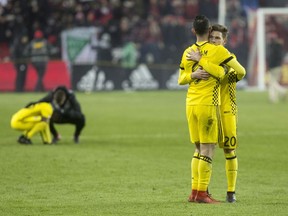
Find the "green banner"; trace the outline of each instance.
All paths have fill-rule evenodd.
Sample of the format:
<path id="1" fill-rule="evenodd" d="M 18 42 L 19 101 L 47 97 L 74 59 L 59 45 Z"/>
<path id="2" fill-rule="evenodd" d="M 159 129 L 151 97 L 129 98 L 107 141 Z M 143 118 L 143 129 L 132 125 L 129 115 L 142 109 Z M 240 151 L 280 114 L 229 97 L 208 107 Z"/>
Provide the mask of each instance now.
<path id="1" fill-rule="evenodd" d="M 67 47 L 68 57 L 71 62 L 73 62 L 77 56 L 81 51 L 88 42 L 89 44 L 89 39 L 82 38 L 73 36 L 67 36 Z"/>

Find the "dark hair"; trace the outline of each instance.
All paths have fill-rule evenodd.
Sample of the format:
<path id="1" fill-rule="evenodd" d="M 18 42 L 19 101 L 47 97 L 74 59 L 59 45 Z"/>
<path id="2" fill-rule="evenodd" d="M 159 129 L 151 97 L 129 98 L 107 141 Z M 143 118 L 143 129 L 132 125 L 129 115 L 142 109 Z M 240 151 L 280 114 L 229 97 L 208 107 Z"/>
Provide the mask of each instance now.
<path id="1" fill-rule="evenodd" d="M 66 99 L 66 92 L 62 89 L 57 89 L 54 93 L 53 98 L 55 103 L 56 103 L 61 106 L 65 101 Z"/>
<path id="2" fill-rule="evenodd" d="M 195 31 L 196 34 L 201 36 L 208 33 L 209 32 L 209 28 L 210 24 L 209 20 L 206 16 L 202 15 L 197 15 L 199 16 L 196 16 L 194 21 L 193 23 L 193 27 Z"/>
<path id="3" fill-rule="evenodd" d="M 55 87 L 53 91 L 54 93 L 59 90 L 63 90 L 66 94 L 68 94 L 68 90 L 66 86 L 62 85 L 59 85 L 61 86 L 57 86 L 56 89 Z"/>
<path id="4" fill-rule="evenodd" d="M 228 35 L 228 31 L 227 27 L 219 24 L 215 24 L 211 26 L 211 28 L 210 32 L 217 31 L 221 32 L 224 39 L 227 39 Z"/>

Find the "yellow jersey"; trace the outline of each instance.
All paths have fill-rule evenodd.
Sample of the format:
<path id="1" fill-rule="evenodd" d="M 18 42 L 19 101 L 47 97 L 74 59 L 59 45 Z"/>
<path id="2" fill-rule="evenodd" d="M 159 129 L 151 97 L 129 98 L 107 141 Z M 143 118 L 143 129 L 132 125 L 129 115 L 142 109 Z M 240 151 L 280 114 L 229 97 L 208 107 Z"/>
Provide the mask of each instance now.
<path id="1" fill-rule="evenodd" d="M 232 54 L 224 47 L 220 45 L 217 46 L 212 44 L 205 41 L 206 42 L 196 43 L 189 47 L 184 51 L 180 65 L 178 84 L 182 85 L 189 84 L 186 100 L 186 105 L 213 105 L 215 106 L 220 105 L 220 80 L 224 77 L 225 73 L 225 69 L 219 66 L 225 64 L 234 58 Z M 191 73 L 197 70 L 200 66 L 212 75 L 207 80 L 191 79 Z M 190 49 L 195 50 L 193 51 L 199 50 L 202 56 L 199 62 L 196 62 L 191 60 L 187 60 L 186 56 Z M 214 65 L 218 67 L 214 67 Z"/>
<path id="2" fill-rule="evenodd" d="M 236 70 L 230 67 L 229 72 L 225 75 L 221 81 L 220 93 L 221 101 L 221 107 L 220 105 L 221 114 L 229 114 L 236 115 L 237 113 L 236 94 L 236 83 L 245 77 L 246 71 L 240 70 L 234 71 Z M 234 55 L 235 59 L 237 58 Z"/>
<path id="3" fill-rule="evenodd" d="M 18 112 L 13 115 L 12 119 L 16 119 L 18 121 L 25 121 L 25 119 L 34 116 L 39 116 L 43 117 L 47 119 L 50 119 L 53 113 L 53 108 L 51 104 L 49 103 L 44 102 L 40 102 L 25 108 L 20 109 Z"/>

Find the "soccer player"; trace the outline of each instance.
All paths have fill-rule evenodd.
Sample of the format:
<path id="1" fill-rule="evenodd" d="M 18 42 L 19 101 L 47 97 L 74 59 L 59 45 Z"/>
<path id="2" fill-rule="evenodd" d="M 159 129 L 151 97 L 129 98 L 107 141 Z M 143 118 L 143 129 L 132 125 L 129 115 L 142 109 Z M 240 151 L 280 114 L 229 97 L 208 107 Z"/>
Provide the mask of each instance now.
<path id="1" fill-rule="evenodd" d="M 237 115 L 236 92 L 236 83 L 240 80 L 245 76 L 245 71 L 235 71 L 234 69 L 230 68 L 228 73 L 225 75 L 221 81 L 220 93 L 221 103 L 220 108 L 223 127 L 224 137 L 225 138 L 224 142 L 219 143 L 220 148 L 223 148 L 226 161 L 225 167 L 226 171 L 227 183 L 227 192 L 226 201 L 230 203 L 236 202 L 236 198 L 235 194 L 237 175 L 238 165 L 238 161 L 235 150 L 238 144 L 237 133 L 236 129 L 237 127 Z M 228 29 L 224 26 L 217 24 L 211 26 L 209 38 L 209 42 L 218 45 L 225 45 L 227 41 Z M 190 53 L 190 60 L 198 61 L 201 57 L 199 52 Z M 201 77 L 195 73 L 194 76 L 196 76 L 200 79 L 207 79 L 210 75 L 206 71 L 201 71 Z"/>
<path id="2" fill-rule="evenodd" d="M 32 144 L 31 138 L 37 133 L 40 133 L 44 144 L 51 144 L 52 142 L 50 133 L 49 124 L 53 111 L 63 104 L 65 97 L 63 97 L 63 94 L 57 93 L 54 99 L 51 103 L 43 102 L 34 102 L 30 103 L 25 107 L 21 109 L 12 116 L 11 121 L 11 128 L 22 131 L 24 133 L 19 137 L 18 142 L 21 144 Z"/>
<path id="3" fill-rule="evenodd" d="M 65 86 L 59 86 L 54 89 L 54 90 L 50 92 L 43 98 L 38 101 L 39 102 L 52 102 L 54 101 L 57 94 L 61 94 L 64 98 L 63 103 L 62 103 L 54 110 L 50 123 L 50 129 L 53 136 L 53 143 L 57 143 L 60 139 L 61 137 L 59 133 L 57 131 L 54 125 L 55 123 L 60 124 L 65 124 L 67 123 L 75 125 L 75 130 L 73 139 L 75 143 L 79 143 L 79 136 L 85 125 L 85 117 L 81 110 L 81 106 L 72 90 L 68 90 Z"/>
<path id="4" fill-rule="evenodd" d="M 182 56 L 179 73 L 178 84 L 183 85 L 189 84 L 186 100 L 186 115 L 188 122 L 190 138 L 191 142 L 195 144 L 195 151 L 191 163 L 192 191 L 188 201 L 192 202 L 207 203 L 219 203 L 209 195 L 207 191 L 210 182 L 212 170 L 212 161 L 215 145 L 224 139 L 221 128 L 220 113 L 219 107 L 220 103 L 220 79 L 225 75 L 225 71 L 224 67 L 216 66 L 224 63 L 238 71 L 246 71 L 241 65 L 226 48 L 208 43 L 209 27 L 209 20 L 204 16 L 201 15 L 196 17 L 193 23 L 192 33 L 196 34 L 197 42 L 185 50 Z M 205 80 L 199 79 L 193 79 L 192 73 L 203 68 L 212 75 Z M 199 62 L 188 60 L 190 51 L 199 49 L 202 56 Z"/>
<path id="5" fill-rule="evenodd" d="M 19 137 L 18 142 L 21 144 L 32 144 L 31 138 L 37 133 L 40 133 L 44 144 L 50 144 L 52 140 L 51 141 L 51 137 L 49 127 L 49 121 L 51 117 L 53 112 L 53 108 L 51 104 L 49 103 L 34 103 L 36 104 L 31 104 L 21 109 L 12 116 L 11 123 L 11 127 L 14 129 L 22 131 L 24 133 Z"/>

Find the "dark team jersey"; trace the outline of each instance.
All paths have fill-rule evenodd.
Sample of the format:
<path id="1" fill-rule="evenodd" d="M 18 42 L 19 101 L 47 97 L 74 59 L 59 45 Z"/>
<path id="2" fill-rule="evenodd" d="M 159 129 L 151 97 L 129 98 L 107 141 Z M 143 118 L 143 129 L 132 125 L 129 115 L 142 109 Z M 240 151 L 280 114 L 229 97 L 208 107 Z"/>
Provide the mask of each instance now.
<path id="1" fill-rule="evenodd" d="M 49 93 L 46 96 L 39 100 L 39 102 L 48 102 L 52 103 L 53 101 L 53 97 L 56 91 L 61 89 L 62 90 L 64 91 L 66 95 L 66 99 L 64 103 L 60 108 L 62 113 L 65 114 L 76 115 L 80 113 L 81 113 L 81 107 L 75 96 L 74 92 L 71 90 L 69 90 L 65 87 L 59 86 L 61 87 L 58 87 L 53 91 Z"/>

